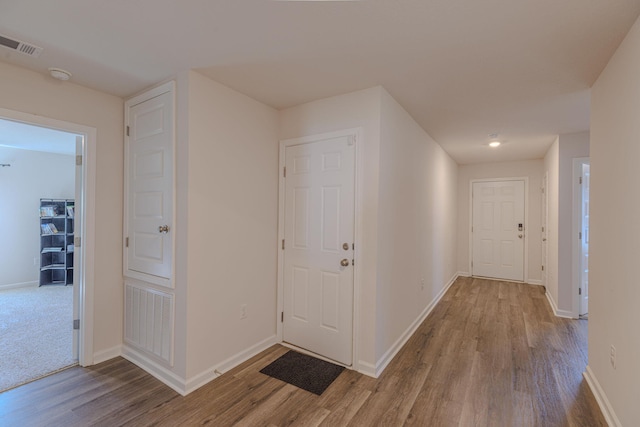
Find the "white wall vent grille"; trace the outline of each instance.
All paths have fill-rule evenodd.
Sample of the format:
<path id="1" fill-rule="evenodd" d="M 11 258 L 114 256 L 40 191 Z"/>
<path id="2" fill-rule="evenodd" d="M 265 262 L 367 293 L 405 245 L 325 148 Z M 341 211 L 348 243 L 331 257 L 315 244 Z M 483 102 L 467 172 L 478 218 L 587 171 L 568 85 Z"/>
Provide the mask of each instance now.
<path id="1" fill-rule="evenodd" d="M 126 284 L 125 289 L 125 341 L 129 344 L 151 354 L 172 365 L 173 361 L 173 334 L 174 300 L 173 295 L 155 290 Z"/>
<path id="2" fill-rule="evenodd" d="M 21 53 L 35 58 L 39 57 L 43 50 L 43 48 L 30 44 L 6 36 L 0 35 L 0 45 L 13 50 L 17 51 Z"/>

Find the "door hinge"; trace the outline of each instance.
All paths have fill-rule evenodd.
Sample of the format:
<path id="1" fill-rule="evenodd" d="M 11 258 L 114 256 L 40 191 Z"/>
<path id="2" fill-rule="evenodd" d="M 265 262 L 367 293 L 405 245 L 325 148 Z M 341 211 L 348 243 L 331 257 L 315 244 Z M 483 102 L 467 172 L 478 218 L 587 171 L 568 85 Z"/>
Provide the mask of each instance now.
<path id="1" fill-rule="evenodd" d="M 352 250 L 355 250 L 355 243 L 352 243 Z"/>
<path id="2" fill-rule="evenodd" d="M 286 178 L 286 167 L 287 166 L 283 167 L 283 177 Z"/>
<path id="3" fill-rule="evenodd" d="M 285 239 L 282 239 L 282 242 L 281 247 L 283 251 L 285 248 Z"/>
<path id="4" fill-rule="evenodd" d="M 582 184 L 583 182 L 583 178 L 581 177 L 579 177 L 579 183 Z"/>
<path id="5" fill-rule="evenodd" d="M 580 287 L 579 289 L 579 295 L 581 295 L 582 294 L 581 289 Z"/>
<path id="6" fill-rule="evenodd" d="M 544 193 L 545 191 L 544 187 L 541 187 L 541 193 Z"/>
<path id="7" fill-rule="evenodd" d="M 542 271 L 544 271 L 544 265 L 542 265 L 541 268 Z"/>
<path id="8" fill-rule="evenodd" d="M 125 247 L 129 247 L 129 237 L 126 237 L 125 240 Z"/>
<path id="9" fill-rule="evenodd" d="M 80 328 L 80 320 L 78 319 L 74 319 L 73 322 L 73 330 L 79 330 Z"/>
<path id="10" fill-rule="evenodd" d="M 545 227 L 543 226 L 541 228 L 543 233 L 545 231 Z"/>
<path id="11" fill-rule="evenodd" d="M 130 136 L 130 128 L 127 124 L 126 129 L 126 136 Z"/>
<path id="12" fill-rule="evenodd" d="M 81 166 L 83 161 L 82 156 L 83 155 L 77 155 L 76 158 L 76 165 Z"/>
<path id="13" fill-rule="evenodd" d="M 284 320 L 284 312 L 281 312 L 281 322 L 285 321 Z"/>
<path id="14" fill-rule="evenodd" d="M 76 248 L 80 248 L 81 246 L 81 237 L 77 236 L 79 237 L 75 237 L 74 242 L 74 247 Z"/>
<path id="15" fill-rule="evenodd" d="M 582 232 L 579 232 L 579 238 L 581 241 L 582 237 Z"/>
<path id="16" fill-rule="evenodd" d="M 474 230 L 474 228 L 472 225 L 471 227 L 471 232 L 475 231 Z"/>

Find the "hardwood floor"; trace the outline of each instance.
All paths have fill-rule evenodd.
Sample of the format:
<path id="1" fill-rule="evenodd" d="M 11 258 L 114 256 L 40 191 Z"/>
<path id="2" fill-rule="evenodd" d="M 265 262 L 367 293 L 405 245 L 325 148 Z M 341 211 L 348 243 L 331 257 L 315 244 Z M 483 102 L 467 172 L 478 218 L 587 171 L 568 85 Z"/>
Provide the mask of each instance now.
<path id="1" fill-rule="evenodd" d="M 195 425 L 238 426 L 400 426 L 607 426 L 582 375 L 586 365 L 587 322 L 556 318 L 552 315 L 541 287 L 460 277 L 378 380 L 346 369 L 321 397 L 257 372 L 288 350 L 276 345 L 187 396 L 182 397 L 137 367 L 120 357 L 89 368 L 73 368 L 13 390 L 0 394 L 0 426 L 190 426 Z"/>

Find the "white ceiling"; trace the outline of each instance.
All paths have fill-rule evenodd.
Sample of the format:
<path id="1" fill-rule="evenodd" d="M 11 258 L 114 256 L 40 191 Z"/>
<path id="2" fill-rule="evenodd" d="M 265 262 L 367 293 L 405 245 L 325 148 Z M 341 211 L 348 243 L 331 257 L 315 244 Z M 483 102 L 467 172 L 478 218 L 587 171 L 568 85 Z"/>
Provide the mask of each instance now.
<path id="1" fill-rule="evenodd" d="M 0 0 L 0 33 L 46 48 L 38 60 L 1 48 L 0 59 L 45 72 L 49 66 L 71 70 L 74 82 L 126 97 L 186 69 L 196 69 L 214 79 L 277 109 L 317 99 L 382 84 L 459 164 L 541 158 L 557 134 L 588 130 L 589 122 L 590 88 L 640 13 L 640 0 L 364 0 L 360 1 L 176 0 Z M 493 150 L 486 146 L 490 133 L 498 133 L 505 145 Z"/>
<path id="2" fill-rule="evenodd" d="M 76 135 L 71 133 L 56 130 L 7 120 L 0 119 L 0 147 L 6 147 L 69 155 L 75 155 L 76 147 Z"/>

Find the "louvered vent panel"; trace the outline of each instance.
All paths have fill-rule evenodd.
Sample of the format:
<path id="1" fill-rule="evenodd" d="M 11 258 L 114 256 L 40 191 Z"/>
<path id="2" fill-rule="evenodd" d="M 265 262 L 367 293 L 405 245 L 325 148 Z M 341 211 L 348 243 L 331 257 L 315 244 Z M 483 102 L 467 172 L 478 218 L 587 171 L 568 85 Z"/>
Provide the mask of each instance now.
<path id="1" fill-rule="evenodd" d="M 125 341 L 135 347 L 153 355 L 167 362 L 171 365 L 173 357 L 173 310 L 174 300 L 173 295 L 152 289 L 125 284 Z"/>

